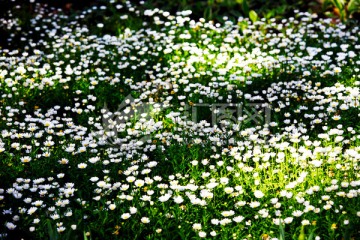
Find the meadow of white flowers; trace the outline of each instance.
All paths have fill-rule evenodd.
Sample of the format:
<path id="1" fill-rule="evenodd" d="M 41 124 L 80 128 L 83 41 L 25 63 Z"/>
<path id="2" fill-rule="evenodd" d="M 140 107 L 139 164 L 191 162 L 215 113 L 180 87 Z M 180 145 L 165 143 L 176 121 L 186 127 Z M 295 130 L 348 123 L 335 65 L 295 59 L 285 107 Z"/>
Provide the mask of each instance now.
<path id="1" fill-rule="evenodd" d="M 360 80 L 360 29 L 356 26 L 346 26 L 332 19 L 321 19 L 315 14 L 295 12 L 293 19 L 262 19 L 256 22 L 240 17 L 236 23 L 225 19 L 223 24 L 191 18 L 191 10 L 173 14 L 157 9 L 146 9 L 129 1 L 122 3 L 113 0 L 106 5 L 90 8 L 70 17 L 59 10 L 35 3 L 36 13 L 31 20 L 31 31 L 22 31 L 21 23 L 14 13 L 0 20 L 0 25 L 13 33 L 8 40 L 11 46 L 16 39 L 24 43 L 22 48 L 0 48 L 0 167 L 0 239 L 14 239 L 14 235 L 29 239 L 194 239 L 202 238 L 231 239 L 344 239 L 359 238 L 360 212 L 360 124 L 359 90 Z M 107 34 L 113 23 L 107 19 L 117 19 L 118 34 Z"/>

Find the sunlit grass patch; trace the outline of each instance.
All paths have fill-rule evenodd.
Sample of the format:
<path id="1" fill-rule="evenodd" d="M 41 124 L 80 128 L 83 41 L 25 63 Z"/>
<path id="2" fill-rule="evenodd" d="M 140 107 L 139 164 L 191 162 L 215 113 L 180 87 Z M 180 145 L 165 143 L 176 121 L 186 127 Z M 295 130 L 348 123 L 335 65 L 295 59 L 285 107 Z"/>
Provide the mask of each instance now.
<path id="1" fill-rule="evenodd" d="M 25 238 L 150 239 L 186 239 L 209 238 L 232 239 L 274 239 L 278 238 L 339 239 L 359 236 L 356 227 L 359 223 L 360 209 L 358 198 L 359 186 L 360 131 L 357 122 L 359 118 L 359 27 L 350 27 L 328 19 L 320 19 L 314 14 L 295 11 L 294 17 L 280 20 L 260 20 L 255 22 L 242 18 L 235 22 L 227 21 L 223 24 L 191 18 L 191 11 L 178 12 L 174 15 L 159 9 L 144 9 L 128 2 L 94 7 L 68 19 L 62 13 L 42 15 L 44 9 L 38 4 L 39 15 L 31 20 L 31 28 L 42 33 L 40 40 L 19 34 L 28 40 L 23 49 L 1 49 L 0 66 L 1 121 L 0 150 L 1 159 L 0 208 L 0 235 L 7 240 L 20 235 Z M 89 25 L 87 19 L 96 14 L 106 13 L 109 18 L 95 18 L 96 25 Z M 10 29 L 16 28 L 16 19 L 7 22 Z"/>

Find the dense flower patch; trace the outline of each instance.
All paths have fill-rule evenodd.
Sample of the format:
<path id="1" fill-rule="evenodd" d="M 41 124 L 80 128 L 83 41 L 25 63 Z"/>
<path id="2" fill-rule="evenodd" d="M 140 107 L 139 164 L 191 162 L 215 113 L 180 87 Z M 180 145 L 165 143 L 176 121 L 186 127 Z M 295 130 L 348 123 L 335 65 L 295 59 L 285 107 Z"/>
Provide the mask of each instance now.
<path id="1" fill-rule="evenodd" d="M 186 239 L 199 238 L 242 239 L 275 239 L 283 235 L 287 238 L 334 239 L 341 237 L 360 237 L 356 226 L 360 225 L 359 178 L 360 143 L 359 72 L 359 26 L 350 28 L 330 19 L 320 19 L 314 14 L 295 12 L 293 18 L 278 20 L 273 19 L 254 22 L 241 18 L 236 22 L 227 21 L 223 24 L 191 19 L 191 11 L 183 11 L 173 15 L 158 9 L 145 10 L 128 2 L 122 4 L 112 1 L 109 5 L 89 8 L 72 19 L 62 13 L 36 5 L 38 15 L 31 20 L 33 32 L 21 32 L 16 17 L 2 20 L 2 24 L 13 30 L 26 44 L 23 50 L 0 49 L 0 92 L 1 96 L 0 175 L 0 234 L 4 239 L 19 235 L 32 239 L 54 238 L 129 239 Z M 106 34 L 110 22 L 104 19 L 91 26 L 85 20 L 93 16 L 111 14 L 118 17 L 119 35 Z M 131 21 L 143 18 L 141 26 Z"/>

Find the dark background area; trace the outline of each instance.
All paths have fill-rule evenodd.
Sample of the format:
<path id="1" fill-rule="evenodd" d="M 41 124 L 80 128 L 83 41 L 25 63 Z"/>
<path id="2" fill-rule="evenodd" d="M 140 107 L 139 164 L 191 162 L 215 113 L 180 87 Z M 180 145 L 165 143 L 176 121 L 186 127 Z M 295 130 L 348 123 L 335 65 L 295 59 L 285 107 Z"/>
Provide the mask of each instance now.
<path id="1" fill-rule="evenodd" d="M 331 5 L 327 6 L 322 2 L 326 0 L 241 0 L 183 0 L 179 1 L 157 0 L 146 0 L 142 8 L 145 9 L 151 9 L 158 8 L 174 14 L 178 11 L 185 10 L 192 10 L 192 18 L 196 20 L 202 18 L 219 22 L 224 21 L 222 16 L 227 16 L 229 20 L 236 21 L 240 16 L 249 17 L 249 11 L 252 10 L 256 12 L 259 19 L 264 18 L 268 19 L 272 18 L 281 19 L 293 16 L 295 10 L 317 13 L 321 17 L 331 17 L 335 19 L 339 19 L 339 14 L 335 7 Z M 0 47 L 9 49 L 20 47 L 24 45 L 20 40 L 21 36 L 31 36 L 32 39 L 39 39 L 35 34 L 31 32 L 32 29 L 30 21 L 35 15 L 35 9 L 38 4 L 45 6 L 47 4 L 49 13 L 56 14 L 59 9 L 70 16 L 74 16 L 77 12 L 88 8 L 95 5 L 105 5 L 109 4 L 109 0 L 37 0 L 33 3 L 28 0 L 0 0 Z M 21 31 L 14 31 L 14 29 L 8 29 L 6 25 L 1 21 L 16 18 L 20 20 Z M 94 17 L 98 19 L 107 17 L 102 13 L 96 13 L 87 19 L 89 27 L 93 25 Z M 360 15 L 358 11 L 352 15 L 351 21 L 360 19 Z M 116 31 L 109 29 L 107 33 L 116 35 Z M 125 5 L 126 0 L 118 0 L 117 3 Z M 116 25 L 117 18 L 113 16 L 111 21 Z M 128 1 L 137 6 L 140 1 Z M 11 34 L 17 35 L 11 38 L 11 43 L 8 39 Z M 136 20 L 141 22 L 141 18 Z"/>

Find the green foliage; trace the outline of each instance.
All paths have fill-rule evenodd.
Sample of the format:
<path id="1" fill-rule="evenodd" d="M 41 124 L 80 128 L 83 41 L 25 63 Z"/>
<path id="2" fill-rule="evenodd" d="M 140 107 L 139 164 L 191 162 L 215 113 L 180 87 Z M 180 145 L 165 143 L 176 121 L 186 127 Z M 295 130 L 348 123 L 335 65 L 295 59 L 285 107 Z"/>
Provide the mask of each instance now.
<path id="1" fill-rule="evenodd" d="M 258 18 L 257 13 L 255 11 L 251 10 L 249 13 L 249 17 L 252 22 L 256 22 Z"/>
<path id="2" fill-rule="evenodd" d="M 299 240 L 305 240 L 305 228 L 303 224 L 301 227 L 300 233 L 298 239 Z"/>
<path id="3" fill-rule="evenodd" d="M 282 220 L 280 220 L 279 223 L 279 240 L 283 240 L 287 239 L 285 237 L 285 231 Z"/>
<path id="4" fill-rule="evenodd" d="M 313 240 L 317 235 L 324 239 L 358 238 L 357 227 L 360 223 L 360 203 L 357 198 L 359 183 L 360 130 L 358 126 L 360 85 L 357 26 L 343 25 L 307 12 L 291 12 L 290 18 L 283 17 L 298 5 L 293 2 L 243 1 L 180 1 L 179 6 L 167 1 L 153 1 L 154 7 L 131 5 L 132 1 L 104 2 L 100 6 L 69 17 L 39 9 L 45 16 L 29 19 L 29 29 L 40 29 L 38 35 L 41 41 L 24 31 L 17 32 L 17 37 L 27 39 L 20 51 L 0 50 L 0 129 L 0 234 L 9 233 L 8 238 L 41 239 L 195 239 L 206 238 L 229 239 L 286 239 Z M 167 2 L 169 11 L 179 8 L 194 10 L 192 16 L 189 12 L 170 13 L 160 9 Z M 249 16 L 220 24 L 231 11 L 230 17 Z M 25 26 L 21 21 L 8 28 L 15 32 L 17 25 Z M 199 16 L 213 21 L 192 19 Z"/>
<path id="5" fill-rule="evenodd" d="M 358 0 L 349 0 L 351 1 L 345 0 L 325 0 L 323 3 L 323 9 L 324 11 L 330 8 L 334 8 L 333 10 L 335 14 L 338 14 L 340 19 L 342 22 L 346 22 L 351 18 L 353 14 L 358 13 L 360 12 L 360 1 Z"/>
<path id="6" fill-rule="evenodd" d="M 349 15 L 351 15 L 357 12 L 360 12 L 360 0 L 350 0 L 347 5 L 347 10 Z"/>
<path id="7" fill-rule="evenodd" d="M 177 2 L 173 2 L 158 0 L 147 1 L 148 6 L 154 6 L 174 12 L 177 11 L 192 9 L 194 19 L 202 17 L 209 20 L 223 21 L 222 17 L 225 16 L 236 20 L 239 16 L 248 17 L 251 11 L 255 12 L 260 18 L 263 17 L 269 19 L 274 17 L 279 18 L 285 16 L 289 16 L 293 14 L 293 10 L 297 9 L 306 10 L 310 9 L 312 3 L 317 4 L 317 1 L 288 1 L 282 0 L 274 2 L 275 1 L 257 0 L 253 1 L 245 0 L 202 0 L 198 1 L 190 0 L 184 0 Z M 253 12 L 251 16 L 254 16 Z"/>

